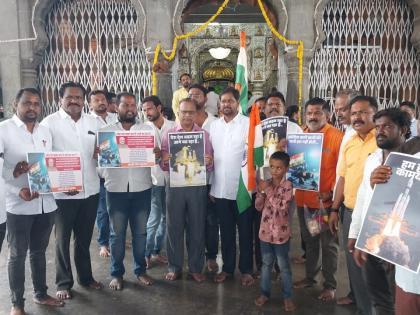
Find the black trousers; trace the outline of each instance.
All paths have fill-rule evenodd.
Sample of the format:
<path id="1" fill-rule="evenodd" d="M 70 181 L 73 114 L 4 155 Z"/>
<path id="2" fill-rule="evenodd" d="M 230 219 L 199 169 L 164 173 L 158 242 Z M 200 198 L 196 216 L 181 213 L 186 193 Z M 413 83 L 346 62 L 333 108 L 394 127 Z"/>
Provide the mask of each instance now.
<path id="1" fill-rule="evenodd" d="M 8 233 L 7 235 L 9 247 L 8 266 L 9 285 L 11 293 L 11 301 L 14 307 L 24 307 L 25 271 L 25 261 L 29 249 L 29 256 L 34 294 L 35 298 L 40 299 L 44 298 L 47 294 L 46 275 L 46 258 L 45 254 L 49 241 L 54 221 L 55 212 L 45 214 L 29 215 L 18 215 L 7 213 L 7 225 Z"/>
<path id="2" fill-rule="evenodd" d="M 236 227 L 238 227 L 239 239 L 239 248 L 240 252 L 239 257 L 239 269 L 242 274 L 253 274 L 253 208 L 251 207 L 239 215 L 236 200 L 220 199 L 216 197 L 216 210 L 220 226 L 223 264 L 223 271 L 227 273 L 233 274 L 236 266 Z"/>
<path id="3" fill-rule="evenodd" d="M 70 255 L 70 243 L 72 232 L 74 236 L 74 260 L 77 272 L 79 284 L 86 286 L 93 282 L 90 253 L 89 249 L 92 237 L 96 216 L 99 194 L 97 194 L 84 199 L 66 199 L 56 200 L 58 208 L 55 220 L 56 254 L 56 282 L 57 290 L 67 290 L 73 288 L 74 282 L 71 268 Z"/>
<path id="4" fill-rule="evenodd" d="M 6 231 L 6 222 L 5 222 L 1 224 L 0 225 L 0 252 L 1 252 L 3 241 L 5 237 Z"/>
<path id="5" fill-rule="evenodd" d="M 363 270 L 367 285 L 368 290 L 376 315 L 392 315 L 395 313 L 394 304 L 395 282 L 395 270 L 394 266 L 372 255 L 368 255 L 367 260 L 364 266 Z"/>
<path id="6" fill-rule="evenodd" d="M 215 260 L 217 256 L 219 247 L 219 225 L 217 216 L 215 203 L 213 203 L 207 196 L 206 222 L 205 233 L 206 255 L 206 259 L 208 260 L 212 259 Z"/>

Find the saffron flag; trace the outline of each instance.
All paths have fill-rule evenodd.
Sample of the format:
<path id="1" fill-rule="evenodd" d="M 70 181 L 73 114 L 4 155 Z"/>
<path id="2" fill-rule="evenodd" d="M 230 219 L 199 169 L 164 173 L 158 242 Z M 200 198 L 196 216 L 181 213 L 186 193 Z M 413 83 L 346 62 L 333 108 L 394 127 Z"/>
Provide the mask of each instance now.
<path id="1" fill-rule="evenodd" d="M 239 90 L 240 95 L 240 99 L 239 101 L 242 115 L 247 115 L 248 93 L 248 76 L 247 65 L 246 42 L 246 35 L 244 31 L 240 31 L 240 49 L 237 62 L 236 71 L 235 89 Z"/>
<path id="2" fill-rule="evenodd" d="M 260 118 L 259 115 L 259 111 L 256 104 L 253 104 L 249 118 L 249 126 L 247 146 L 243 158 L 238 189 L 237 196 L 237 205 L 240 214 L 252 205 L 252 193 L 256 188 L 256 167 L 260 167 L 264 165 L 263 142 L 263 137 Z"/>

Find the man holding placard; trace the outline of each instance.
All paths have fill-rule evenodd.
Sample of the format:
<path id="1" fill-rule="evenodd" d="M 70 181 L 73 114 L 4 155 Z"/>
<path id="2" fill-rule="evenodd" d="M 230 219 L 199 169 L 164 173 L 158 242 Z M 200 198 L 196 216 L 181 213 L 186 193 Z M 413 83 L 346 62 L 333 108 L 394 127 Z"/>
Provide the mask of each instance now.
<path id="1" fill-rule="evenodd" d="M 332 206 L 333 189 L 335 184 L 336 168 L 340 146 L 343 136 L 342 132 L 327 123 L 327 115 L 326 110 L 329 104 L 320 98 L 314 98 L 305 103 L 305 113 L 307 126 L 304 131 L 306 133 L 323 133 L 323 139 L 320 176 L 320 185 L 318 191 L 301 190 L 297 188 L 295 196 L 298 209 L 298 214 L 301 232 L 304 241 L 306 245 L 306 275 L 305 279 L 295 282 L 295 288 L 310 287 L 316 283 L 315 278 L 318 273 L 322 270 L 324 278 L 323 290 L 318 298 L 324 301 L 331 301 L 334 297 L 337 284 L 336 276 L 338 252 L 338 237 L 327 229 L 323 230 L 316 234 L 309 231 L 305 218 L 304 211 L 308 211 L 312 213 L 318 212 L 323 209 L 327 211 Z"/>
<path id="2" fill-rule="evenodd" d="M 150 285 L 154 282 L 146 273 L 145 251 L 146 247 L 146 227 L 151 205 L 151 191 L 152 185 L 151 170 L 148 163 L 155 164 L 155 154 L 158 159 L 160 155 L 160 150 L 155 148 L 155 132 L 151 126 L 141 123 L 137 119 L 137 105 L 135 95 L 127 92 L 123 92 L 117 95 L 118 122 L 109 126 L 102 128 L 97 139 L 100 139 L 103 132 L 112 133 L 116 143 L 121 143 L 123 138 L 125 150 L 129 150 L 128 156 L 136 156 L 128 164 L 122 163 L 117 167 L 108 167 L 101 169 L 105 182 L 107 204 L 111 228 L 110 238 L 111 266 L 111 273 L 112 279 L 108 287 L 114 290 L 123 290 L 123 276 L 125 272 L 124 264 L 126 232 L 128 224 L 130 224 L 132 237 L 132 246 L 134 262 L 134 274 L 141 285 Z M 141 157 L 149 157 L 152 152 L 152 160 L 141 163 Z M 148 148 L 148 143 L 152 143 L 152 147 Z M 147 148 L 141 149 L 145 143 Z M 100 140 L 98 146 L 102 146 Z"/>
<path id="3" fill-rule="evenodd" d="M 97 241 L 100 248 L 99 253 L 101 257 L 110 257 L 109 246 L 109 219 L 106 202 L 106 194 L 104 184 L 104 180 L 98 168 L 98 172 L 100 177 L 100 192 L 97 213 L 96 224 L 99 231 Z M 109 113 L 107 110 L 110 102 L 109 95 L 105 90 L 92 90 L 88 96 L 88 101 L 91 115 L 96 118 L 100 127 L 104 127 L 117 122 L 117 115 L 114 113 Z"/>
<path id="4" fill-rule="evenodd" d="M 63 152 L 80 152 L 83 183 L 83 191 L 74 190 L 63 193 L 58 193 L 54 195 L 59 209 L 55 218 L 56 254 L 56 281 L 57 291 L 56 295 L 59 299 L 63 300 L 72 298 L 71 290 L 74 284 L 70 258 L 70 243 L 72 232 L 74 233 L 74 257 L 79 283 L 83 286 L 93 289 L 99 289 L 103 287 L 101 283 L 94 280 L 92 273 L 91 260 L 89 248 L 91 242 L 99 197 L 99 179 L 96 168 L 96 134 L 98 130 L 98 122 L 94 117 L 83 112 L 86 91 L 81 84 L 73 82 L 67 82 L 60 87 L 59 92 L 61 108 L 56 112 L 46 117 L 40 124 L 49 128 L 53 143 L 52 151 Z"/>
<path id="5" fill-rule="evenodd" d="M 47 295 L 46 274 L 46 259 L 45 255 L 53 225 L 57 207 L 52 194 L 40 194 L 30 191 L 27 174 L 30 166 L 26 161 L 28 152 L 47 152 L 52 150 L 51 136 L 47 128 L 38 124 L 37 120 L 41 112 L 41 96 L 38 90 L 26 87 L 18 92 L 14 105 L 16 113 L 12 118 L 0 123 L 0 152 L 4 158 L 3 174 L 6 186 L 6 201 L 8 240 L 9 245 L 8 274 L 12 305 L 11 315 L 25 315 L 24 304 L 25 260 L 29 249 L 29 253 L 34 291 L 34 301 L 38 304 L 63 307 L 64 303 Z"/>
<path id="6" fill-rule="evenodd" d="M 387 262 L 372 255 L 368 255 L 360 250 L 355 248 L 356 240 L 361 230 L 364 216 L 365 217 L 373 192 L 374 184 L 385 182 L 389 178 L 391 170 L 389 166 L 383 166 L 386 159 L 391 152 L 397 152 L 410 135 L 410 117 L 407 113 L 395 108 L 382 110 L 375 114 L 374 119 L 376 130 L 376 141 L 379 148 L 367 158 L 364 170 L 363 179 L 358 190 L 356 203 L 352 215 L 352 220 L 349 232 L 348 249 L 353 252 L 353 257 L 357 265 L 364 268 L 367 287 L 377 314 L 394 314 L 393 291 L 394 282 L 392 270 Z"/>
<path id="7" fill-rule="evenodd" d="M 196 101 L 190 98 L 181 100 L 178 113 L 179 121 L 176 126 L 163 135 L 162 142 L 162 157 L 161 166 L 164 171 L 170 171 L 170 184 L 167 197 L 167 252 L 169 265 L 166 280 L 172 281 L 178 279 L 182 273 L 184 258 L 184 231 L 186 228 L 187 234 L 188 265 L 190 276 L 197 282 L 205 281 L 205 277 L 202 273 L 205 255 L 205 228 L 207 195 L 206 176 L 199 176 L 213 169 L 213 149 L 207 132 L 199 127 L 194 123 L 197 107 Z"/>

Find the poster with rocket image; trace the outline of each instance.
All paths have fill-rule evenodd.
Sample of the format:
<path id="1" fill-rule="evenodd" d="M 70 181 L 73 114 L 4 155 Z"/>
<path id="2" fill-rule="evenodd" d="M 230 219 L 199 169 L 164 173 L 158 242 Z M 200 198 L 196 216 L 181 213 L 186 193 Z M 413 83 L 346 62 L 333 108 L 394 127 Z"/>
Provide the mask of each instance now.
<path id="1" fill-rule="evenodd" d="M 420 157 L 398 153 L 391 153 L 384 164 L 392 167 L 392 174 L 390 180 L 385 184 L 380 184 L 376 185 L 356 243 L 356 247 L 370 254 L 397 265 L 417 273 L 419 269 L 420 259 L 420 212 L 418 211 L 420 203 Z"/>
<path id="2" fill-rule="evenodd" d="M 205 186 L 206 182 L 205 150 L 204 131 L 198 132 L 188 132 L 170 133 L 168 134 L 169 148 L 169 152 L 171 155 L 169 171 L 170 183 L 170 187 Z"/>
<path id="3" fill-rule="evenodd" d="M 275 152 L 279 150 L 278 147 L 279 142 L 282 138 L 286 138 L 287 133 L 287 129 L 288 117 L 280 116 L 276 116 L 278 117 L 273 117 L 265 119 L 261 121 L 261 125 L 263 134 L 264 161 L 264 167 L 269 167 L 269 160 L 271 155 Z"/>

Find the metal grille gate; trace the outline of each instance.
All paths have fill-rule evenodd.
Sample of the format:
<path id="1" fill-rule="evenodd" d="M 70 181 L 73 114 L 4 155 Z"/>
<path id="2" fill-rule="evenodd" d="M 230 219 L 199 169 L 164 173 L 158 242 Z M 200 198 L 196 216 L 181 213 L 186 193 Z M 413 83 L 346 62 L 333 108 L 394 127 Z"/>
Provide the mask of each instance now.
<path id="1" fill-rule="evenodd" d="M 333 107 L 334 97 L 337 91 L 344 88 L 353 88 L 359 90 L 364 94 L 376 97 L 382 108 L 397 106 L 399 102 L 405 100 L 416 101 L 420 100 L 419 92 L 420 78 L 420 63 L 416 58 L 415 50 L 409 41 L 413 30 L 413 14 L 404 0 L 331 0 L 324 10 L 322 28 L 326 36 L 321 49 L 315 52 L 314 57 L 310 65 L 310 95 L 322 97 L 330 101 Z"/>
<path id="2" fill-rule="evenodd" d="M 81 82 L 88 90 L 97 89 L 105 89 L 116 92 L 125 91 L 134 92 L 139 98 L 151 93 L 151 70 L 143 49 L 136 39 L 138 28 L 138 16 L 130 0 L 60 0 L 53 8 L 46 19 L 46 30 L 49 40 L 49 44 L 39 69 L 39 85 L 43 96 L 44 106 L 44 116 L 54 112 L 59 108 L 58 99 L 58 90 L 61 84 L 67 81 Z"/>

